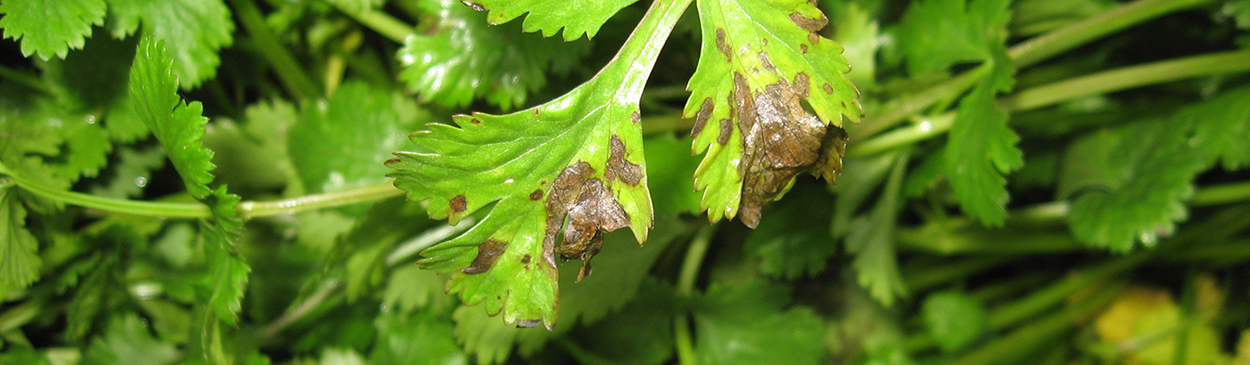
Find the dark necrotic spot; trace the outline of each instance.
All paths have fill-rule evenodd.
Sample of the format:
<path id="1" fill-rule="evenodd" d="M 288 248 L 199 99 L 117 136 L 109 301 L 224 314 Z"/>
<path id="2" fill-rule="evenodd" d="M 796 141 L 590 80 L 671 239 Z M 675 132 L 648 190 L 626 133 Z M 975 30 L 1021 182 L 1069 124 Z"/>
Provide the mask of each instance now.
<path id="1" fill-rule="evenodd" d="M 467 267 L 461 270 L 462 273 L 473 275 L 487 272 L 505 251 L 507 246 L 506 242 L 501 241 L 494 239 L 489 239 L 478 245 L 478 254 L 472 263 Z"/>
<path id="2" fill-rule="evenodd" d="M 627 152 L 626 147 L 617 135 L 611 135 L 610 146 L 610 154 L 606 164 L 605 174 L 605 178 L 610 181 L 618 178 L 627 185 L 636 186 L 640 183 L 643 176 L 642 169 L 640 165 L 629 162 L 626 158 Z"/>
<path id="3" fill-rule="evenodd" d="M 636 124 L 641 122 L 641 118 L 640 114 L 638 111 L 634 111 L 631 115 L 630 117 L 631 121 Z"/>
<path id="4" fill-rule="evenodd" d="M 767 70 L 771 72 L 776 73 L 777 69 L 771 62 L 769 58 L 765 52 L 760 52 L 759 55 L 760 61 L 763 67 Z"/>
<path id="5" fill-rule="evenodd" d="M 532 256 L 527 254 L 522 257 L 521 262 L 524 264 L 528 264 L 531 262 L 532 258 Z"/>
<path id="6" fill-rule="evenodd" d="M 542 324 L 541 320 L 520 320 L 515 324 L 520 328 L 530 328 L 537 327 Z"/>
<path id="7" fill-rule="evenodd" d="M 706 122 L 710 118 L 713 111 L 713 103 L 711 98 L 705 98 L 699 110 L 696 115 L 696 120 L 691 132 L 691 138 L 697 138 L 705 126 Z"/>
<path id="8" fill-rule="evenodd" d="M 805 54 L 808 53 L 808 46 L 805 44 L 800 44 L 800 47 L 801 53 Z"/>
<path id="9" fill-rule="evenodd" d="M 541 189 L 536 189 L 536 190 L 532 192 L 529 196 L 530 199 L 534 201 L 538 201 L 539 200 L 543 197 L 543 193 Z"/>
<path id="10" fill-rule="evenodd" d="M 729 141 L 732 131 L 732 122 L 728 119 L 721 119 L 719 124 L 720 132 L 717 138 L 717 143 L 722 145 L 726 145 Z"/>
<path id="11" fill-rule="evenodd" d="M 819 31 L 821 29 L 827 24 L 827 20 L 823 16 L 815 19 L 811 18 L 807 18 L 796 12 L 790 14 L 790 18 L 795 24 L 804 29 L 813 32 Z"/>
<path id="12" fill-rule="evenodd" d="M 473 124 L 481 124 L 481 122 L 480 120 L 476 118 L 473 118 L 469 121 Z"/>
<path id="13" fill-rule="evenodd" d="M 727 43 L 725 30 L 721 28 L 716 28 L 716 47 L 728 60 L 732 60 L 732 50 Z"/>
<path id="14" fill-rule="evenodd" d="M 465 211 L 467 206 L 466 201 L 466 197 L 463 195 L 458 195 L 449 201 L 449 206 L 452 213 L 461 213 Z"/>
<path id="15" fill-rule="evenodd" d="M 832 87 L 829 83 L 823 83 L 822 88 L 826 94 L 832 94 L 834 93 L 834 89 Z"/>
<path id="16" fill-rule="evenodd" d="M 800 72 L 795 75 L 794 80 L 794 89 L 798 97 L 804 99 L 808 98 L 808 94 L 810 86 L 810 80 L 808 75 L 804 72 Z"/>
<path id="17" fill-rule="evenodd" d="M 809 33 L 808 36 L 808 41 L 813 44 L 818 44 L 820 41 L 821 37 L 820 37 L 815 33 Z"/>

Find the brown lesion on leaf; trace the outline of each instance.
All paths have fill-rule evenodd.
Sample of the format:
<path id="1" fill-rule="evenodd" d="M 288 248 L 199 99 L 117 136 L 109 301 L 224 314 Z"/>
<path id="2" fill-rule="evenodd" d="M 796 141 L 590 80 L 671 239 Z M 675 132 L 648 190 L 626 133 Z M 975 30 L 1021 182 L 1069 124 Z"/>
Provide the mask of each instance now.
<path id="1" fill-rule="evenodd" d="M 732 130 L 733 128 L 731 119 L 721 119 L 719 125 L 719 133 L 717 137 L 716 142 L 721 145 L 727 145 L 729 141 L 732 134 Z"/>
<path id="2" fill-rule="evenodd" d="M 485 241 L 478 245 L 478 254 L 472 263 L 467 267 L 461 270 L 462 273 L 473 275 L 484 273 L 490 270 L 501 255 L 506 251 L 507 243 L 492 238 Z"/>
<path id="3" fill-rule="evenodd" d="M 772 73 L 777 73 L 777 69 L 775 65 L 772 64 L 766 52 L 760 52 L 759 57 L 762 67 L 766 70 Z"/>
<path id="4" fill-rule="evenodd" d="M 835 92 L 834 91 L 833 87 L 828 83 L 824 83 L 822 86 L 823 91 L 827 94 L 831 95 Z M 843 102 L 842 107 L 846 108 L 845 102 Z"/>
<path id="5" fill-rule="evenodd" d="M 732 48 L 728 45 L 726 31 L 722 28 L 717 28 L 715 32 L 716 32 L 715 41 L 717 49 L 727 58 L 725 59 L 732 61 L 733 55 Z"/>
<path id="6" fill-rule="evenodd" d="M 801 28 L 802 28 L 811 32 L 816 32 L 823 28 L 827 25 L 828 21 L 823 15 L 819 18 L 808 18 L 797 12 L 792 12 L 789 16 L 790 20 Z"/>
<path id="7" fill-rule="evenodd" d="M 462 213 L 467 209 L 466 197 L 463 195 L 458 195 L 449 201 L 449 206 L 451 213 L 456 214 Z"/>
<path id="8" fill-rule="evenodd" d="M 540 189 L 536 189 L 536 190 L 532 192 L 529 196 L 529 197 L 532 201 L 536 201 L 540 200 L 543 196 L 543 191 Z"/>
<path id="9" fill-rule="evenodd" d="M 629 162 L 626 158 L 628 152 L 626 147 L 617 135 L 612 135 L 609 148 L 609 157 L 606 163 L 605 173 L 605 177 L 609 182 L 617 179 L 629 186 L 636 186 L 641 182 L 643 175 L 642 168 L 640 165 Z"/>
<path id="10" fill-rule="evenodd" d="M 641 122 L 641 116 L 639 111 L 634 111 L 630 116 L 630 120 L 635 124 L 637 124 Z"/>
<path id="11" fill-rule="evenodd" d="M 584 263 L 578 274 L 579 281 L 591 273 L 590 259 L 602 248 L 602 232 L 630 226 L 629 217 L 610 190 L 604 184 L 602 180 L 594 177 L 595 170 L 591 165 L 583 161 L 579 161 L 563 170 L 553 183 L 545 205 L 547 212 L 546 233 L 544 239 L 544 260 L 554 267 L 556 253 L 560 254 L 562 259 L 581 259 Z M 556 247 L 556 237 L 560 232 L 561 227 L 565 227 L 561 244 Z M 569 222 L 564 226 L 566 215 Z"/>
<path id="12" fill-rule="evenodd" d="M 821 170 L 813 172 L 828 179 L 840 170 L 841 156 L 845 149 L 845 133 L 841 132 L 840 139 L 827 136 L 833 129 L 804 108 L 801 101 L 805 92 L 797 91 L 809 86 L 799 84 L 806 76 L 796 76 L 796 85 L 792 85 L 784 79 L 764 87 L 761 93 L 753 92 L 743 75 L 734 73 L 734 113 L 737 117 L 737 126 L 742 136 L 742 156 L 737 170 L 742 179 L 741 197 L 738 214 L 745 225 L 752 228 L 758 226 L 763 206 L 783 193 L 796 175 L 819 166 Z"/>
<path id="13" fill-rule="evenodd" d="M 710 97 L 704 99 L 699 110 L 696 115 L 695 122 L 692 128 L 691 135 L 692 138 L 697 138 L 706 125 L 706 123 L 710 118 L 713 112 L 714 105 Z"/>
<path id="14" fill-rule="evenodd" d="M 470 7 L 476 11 L 481 12 L 486 10 L 486 8 L 482 5 L 475 2 L 462 0 L 461 2 L 466 5 Z"/>
<path id="15" fill-rule="evenodd" d="M 802 54 L 807 54 L 809 50 L 809 49 L 808 45 L 804 44 L 800 44 L 800 50 Z"/>

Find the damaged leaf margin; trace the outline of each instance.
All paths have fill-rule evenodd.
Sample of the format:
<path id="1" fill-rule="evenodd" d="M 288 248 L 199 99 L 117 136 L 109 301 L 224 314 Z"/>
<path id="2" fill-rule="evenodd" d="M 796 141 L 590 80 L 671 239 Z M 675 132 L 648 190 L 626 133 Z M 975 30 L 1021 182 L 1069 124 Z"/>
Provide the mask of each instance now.
<path id="1" fill-rule="evenodd" d="M 448 292 L 459 292 L 465 304 L 483 303 L 488 314 L 502 314 L 505 323 L 526 327 L 541 325 L 554 327 L 558 305 L 557 260 L 575 259 L 584 261 L 578 277 L 590 274 L 589 262 L 602 245 L 602 232 L 629 227 L 639 243 L 645 241 L 653 219 L 642 146 L 638 100 L 664 41 L 690 0 L 670 2 L 656 1 L 619 54 L 598 75 L 565 95 L 540 106 L 506 115 L 475 114 L 455 116 L 453 124 L 432 124 L 427 131 L 412 133 L 411 138 L 421 152 L 399 151 L 388 163 L 396 186 L 407 191 L 409 200 L 427 201 L 430 215 L 453 223 L 485 207 L 493 205 L 482 221 L 461 235 L 423 251 L 422 267 L 453 273 L 447 285 Z"/>
<path id="2" fill-rule="evenodd" d="M 770 1 L 700 0 L 698 4 L 703 36 L 713 41 L 703 42 L 698 67 L 688 86 L 691 96 L 683 113 L 686 118 L 695 118 L 693 152 L 706 154 L 696 173 L 695 189 L 704 191 L 702 205 L 711 221 L 739 216 L 746 226 L 755 227 L 758 223 L 763 205 L 780 197 L 792 185 L 794 177 L 802 172 L 810 172 L 833 183 L 841 168 L 841 156 L 845 153 L 846 132 L 841 129 L 843 117 L 857 123 L 863 111 L 857 100 L 858 92 L 845 76 L 849 69 L 839 44 L 816 34 L 828 21 L 812 3 L 794 0 Z"/>

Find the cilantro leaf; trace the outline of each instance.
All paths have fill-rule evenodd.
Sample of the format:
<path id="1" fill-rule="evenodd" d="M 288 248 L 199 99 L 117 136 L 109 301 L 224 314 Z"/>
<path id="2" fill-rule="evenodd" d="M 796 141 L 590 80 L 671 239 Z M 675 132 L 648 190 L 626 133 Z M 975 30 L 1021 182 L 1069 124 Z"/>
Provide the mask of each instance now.
<path id="1" fill-rule="evenodd" d="M 982 304 L 967 294 L 957 291 L 942 291 L 927 296 L 922 304 L 922 310 L 923 316 L 930 333 L 937 342 L 943 352 L 949 354 L 955 353 L 965 348 L 981 337 L 986 332 L 987 318 L 986 310 Z"/>
<path id="2" fill-rule="evenodd" d="M 488 11 L 488 20 L 493 26 L 505 23 L 529 12 L 523 24 L 524 32 L 534 32 L 541 31 L 544 37 L 552 37 L 563 27 L 564 41 L 574 41 L 584 34 L 589 38 L 593 38 L 605 22 L 621 9 L 638 0 L 610 0 L 582 2 L 570 7 L 567 2 L 559 0 L 478 0 L 464 2 L 477 11 Z"/>
<path id="3" fill-rule="evenodd" d="M 863 111 L 857 101 L 858 93 L 844 75 L 849 69 L 839 44 L 816 34 L 828 21 L 811 2 L 795 0 L 777 2 L 700 0 L 698 4 L 703 40 L 698 66 L 687 87 L 692 92 L 682 116 L 695 118 L 693 151 L 706 154 L 696 173 L 696 189 L 704 191 L 702 205 L 712 221 L 741 215 L 742 222 L 752 228 L 758 224 L 762 205 L 781 196 L 798 173 L 809 171 L 832 182 L 840 167 L 846 134 L 841 129 L 843 116 L 857 122 Z M 808 103 L 815 114 L 806 111 L 802 102 Z"/>
<path id="4" fill-rule="evenodd" d="M 208 184 L 214 179 L 210 171 L 216 167 L 211 162 L 212 152 L 201 146 L 200 139 L 204 134 L 204 127 L 208 120 L 202 116 L 203 106 L 200 102 L 183 103 L 178 94 L 178 78 L 171 72 L 174 68 L 174 58 L 167 54 L 164 42 L 147 35 L 140 42 L 130 77 L 130 95 L 138 115 L 163 145 L 176 169 L 183 178 L 187 191 L 198 199 L 205 199 L 211 194 Z"/>
<path id="5" fill-rule="evenodd" d="M 137 150 L 129 148 L 122 148 L 116 154 L 117 159 L 110 168 L 112 177 L 105 184 L 94 186 L 90 192 L 94 195 L 104 196 L 123 199 L 140 195 L 143 187 L 136 181 L 146 181 L 151 176 L 151 172 L 163 166 L 165 162 L 164 153 L 160 148 L 154 147 L 143 150 Z"/>
<path id="6" fill-rule="evenodd" d="M 1005 206 L 1009 198 L 1004 174 L 1018 169 L 1024 164 L 1022 155 L 1015 145 L 1019 139 L 1007 124 L 1008 115 L 994 102 L 994 81 L 986 80 L 974 88 L 972 92 L 962 100 L 950 132 L 945 150 L 946 173 L 953 191 L 964 212 L 977 218 L 983 223 L 990 226 L 1002 225 L 1006 217 Z"/>
<path id="7" fill-rule="evenodd" d="M 218 50 L 233 43 L 234 25 L 229 10 L 221 0 L 109 0 L 110 10 L 113 16 L 110 23 L 112 35 L 118 38 L 134 33 L 142 23 L 144 32 L 164 42 L 176 61 L 172 65 L 182 88 L 188 89 L 196 87 L 205 80 L 213 78 L 220 61 Z"/>
<path id="8" fill-rule="evenodd" d="M 857 274 L 857 280 L 869 293 L 876 300 L 887 306 L 892 305 L 896 297 L 906 295 L 907 289 L 899 271 L 895 247 L 895 229 L 898 219 L 898 212 L 903 203 L 900 198 L 902 185 L 909 155 L 903 153 L 894 158 L 893 166 L 881 196 L 868 217 L 861 221 L 852 222 L 848 235 L 845 241 L 847 250 L 855 255 L 853 266 Z"/>
<path id="9" fill-rule="evenodd" d="M 454 0 L 422 0 L 416 5 L 431 19 L 423 22 L 417 33 L 406 38 L 398 56 L 405 68 L 399 75 L 411 89 L 419 92 L 423 99 L 448 107 L 464 107 L 480 96 L 506 110 L 525 104 L 529 94 L 539 90 L 547 83 L 546 71 L 579 58 L 590 50 L 590 42 L 564 43 L 557 39 L 548 39 L 535 34 L 520 34 L 520 25 L 506 26 L 493 26 L 482 21 L 482 15 Z M 583 11 L 582 7 L 567 7 L 563 7 Z M 566 67 L 555 71 L 567 72 Z"/>
<path id="10" fill-rule="evenodd" d="M 837 250 L 838 246 L 830 233 L 829 223 L 832 217 L 832 202 L 824 190 L 804 184 L 804 188 L 789 193 L 792 198 L 781 201 L 771 213 L 775 219 L 767 218 L 763 219 L 759 227 L 748 236 L 746 243 L 746 249 L 760 260 L 760 271 L 768 275 L 792 280 L 804 276 L 814 276 L 824 270 L 828 261 Z"/>
<path id="11" fill-rule="evenodd" d="M 81 50 L 67 53 L 63 60 L 57 59 L 48 60 L 39 66 L 43 71 L 42 77 L 59 102 L 70 110 L 83 111 L 99 115 L 102 110 L 105 118 L 110 112 L 106 110 L 114 105 L 118 100 L 125 98 L 128 76 L 136 47 L 137 39 L 118 40 L 105 36 L 89 38 Z"/>
<path id="12" fill-rule="evenodd" d="M 7 0 L 0 4 L 0 28 L 4 28 L 4 37 L 21 41 L 21 53 L 27 57 L 36 53 L 45 60 L 55 57 L 64 58 L 70 49 L 79 49 L 83 47 L 85 40 L 92 32 L 92 25 L 102 25 L 107 11 L 104 0 Z"/>
<path id="13" fill-rule="evenodd" d="M 701 364 L 818 364 L 825 355 L 822 340 L 826 330 L 823 320 L 808 308 L 798 307 L 786 310 L 785 298 L 790 298 L 786 288 L 760 281 L 730 285 L 713 285 L 704 296 L 697 298 L 693 312 L 697 335 L 695 349 Z"/>
<path id="14" fill-rule="evenodd" d="M 943 70 L 957 63 L 968 61 L 982 61 L 992 59 L 1001 49 L 1006 32 L 1005 28 L 1010 16 L 1007 0 L 925 0 L 912 3 L 900 21 L 897 43 L 906 59 L 908 71 L 914 75 L 937 70 Z"/>
<path id="15" fill-rule="evenodd" d="M 383 182 L 387 169 L 383 164 L 391 153 L 405 144 L 402 125 L 389 92 L 373 88 L 363 82 L 349 81 L 336 90 L 335 94 L 323 103 L 309 103 L 302 111 L 302 118 L 289 129 L 287 146 L 291 161 L 307 192 L 326 192 Z"/>
<path id="16" fill-rule="evenodd" d="M 1232 171 L 1250 167 L 1250 144 L 1245 143 L 1244 136 L 1250 135 L 1250 102 L 1250 86 L 1225 92 L 1217 98 L 1183 110 L 1173 117 L 1172 123 L 1185 126 L 1194 126 L 1193 139 L 1192 144 L 1199 146 L 1210 159 L 1213 164 L 1217 159 L 1225 170 Z"/>
<path id="17" fill-rule="evenodd" d="M 700 196 L 694 189 L 694 176 L 690 172 L 695 170 L 699 163 L 698 157 L 689 154 L 689 147 L 692 141 L 688 136 L 678 137 L 671 132 L 647 137 L 643 143 L 646 156 L 665 156 L 665 158 L 648 161 L 649 184 L 655 209 L 656 215 L 675 216 L 682 214 L 699 212 Z"/>
<path id="18" fill-rule="evenodd" d="M 592 355 L 585 355 L 574 352 L 569 353 L 582 363 L 592 363 L 594 359 L 606 359 L 609 363 L 624 364 L 662 364 L 672 357 L 674 346 L 672 327 L 677 305 L 672 287 L 652 278 L 644 280 L 636 298 L 621 310 L 591 326 L 581 326 L 574 330 L 567 338 L 578 343 Z"/>
<path id="19" fill-rule="evenodd" d="M 38 279 L 42 261 L 37 252 L 39 245 L 35 238 L 26 228 L 26 209 L 18 198 L 17 193 L 12 185 L 0 185 L 0 285 L 15 289 L 21 289 L 25 288 Z"/>
<path id="20" fill-rule="evenodd" d="M 468 357 L 455 341 L 452 324 L 440 319 L 429 313 L 410 315 L 399 312 L 391 312 L 391 314 L 380 315 L 375 322 L 379 337 L 369 357 L 371 364 L 399 364 L 414 363 L 437 364 L 468 364 Z"/>
<path id="21" fill-rule="evenodd" d="M 557 284 L 556 256 L 589 261 L 602 245 L 601 233 L 629 226 L 638 242 L 645 241 L 653 220 L 641 139 L 638 100 L 660 49 L 684 8 L 667 2 L 657 2 L 619 53 L 597 76 L 555 100 L 530 109 L 506 115 L 476 114 L 456 116 L 454 125 L 431 125 L 429 130 L 411 135 L 422 152 L 396 151 L 397 158 L 388 161 L 396 186 L 407 191 L 409 200 L 429 201 L 430 216 L 454 222 L 492 203 L 491 213 L 464 234 L 424 251 L 424 267 L 454 273 L 448 284 L 449 292 L 461 292 L 462 299 L 470 305 L 484 302 L 488 314 L 503 313 L 504 323 L 554 327 Z M 561 244 L 556 243 L 567 216 L 570 221 Z M 578 276 L 590 273 L 587 261 Z"/>
<path id="22" fill-rule="evenodd" d="M 83 364 L 90 365 L 152 364 L 171 364 L 182 356 L 173 345 L 160 341 L 152 336 L 148 329 L 148 325 L 134 313 L 126 313 L 111 320 L 103 335 L 94 339 L 87 348 L 86 352 L 83 356 Z"/>

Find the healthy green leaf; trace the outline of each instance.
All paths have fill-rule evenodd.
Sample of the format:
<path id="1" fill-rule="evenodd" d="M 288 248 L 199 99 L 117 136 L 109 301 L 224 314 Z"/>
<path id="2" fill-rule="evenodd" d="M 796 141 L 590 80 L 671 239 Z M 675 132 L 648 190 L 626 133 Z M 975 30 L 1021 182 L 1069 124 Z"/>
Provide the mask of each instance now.
<path id="1" fill-rule="evenodd" d="M 628 364 L 663 364 L 673 356 L 674 342 L 672 334 L 673 319 L 676 312 L 676 302 L 673 288 L 652 278 L 644 280 L 636 298 L 621 310 L 590 326 L 578 327 L 567 338 L 578 343 L 589 353 L 570 352 L 581 363 L 591 363 L 597 360 L 603 363 Z"/>
<path id="2" fill-rule="evenodd" d="M 742 222 L 751 228 L 757 226 L 763 205 L 778 198 L 790 185 L 797 174 L 808 170 L 832 183 L 840 169 L 845 146 L 845 132 L 841 129 L 843 116 L 857 122 L 863 111 L 856 100 L 858 92 L 844 75 L 849 69 L 839 44 L 816 34 L 828 21 L 812 2 L 797 0 L 772 2 L 721 0 L 700 0 L 698 4 L 703 39 L 698 66 L 687 87 L 692 92 L 682 116 L 696 118 L 692 134 L 695 138 L 694 153 L 707 153 L 696 173 L 696 188 L 704 191 L 702 206 L 712 221 L 741 215 Z M 804 102 L 808 104 L 815 115 L 805 109 Z"/>
<path id="3" fill-rule="evenodd" d="M 986 61 L 996 58 L 996 54 L 1004 51 L 1003 41 L 1006 36 L 1005 27 L 1010 17 L 1008 9 L 1009 2 L 1005 0 L 925 0 L 913 3 L 900 21 L 897 43 L 906 59 L 909 72 L 915 74 L 936 71 L 942 71 L 957 63 L 969 61 Z"/>
<path id="4" fill-rule="evenodd" d="M 492 203 L 494 207 L 482 221 L 460 236 L 424 251 L 423 266 L 443 272 L 454 272 L 448 284 L 449 292 L 461 292 L 462 300 L 471 305 L 484 302 L 486 311 L 492 315 L 502 312 L 505 323 L 554 328 L 557 284 L 556 255 L 586 261 L 578 276 L 589 274 L 589 260 L 602 248 L 601 232 L 630 227 L 637 241 L 643 243 L 652 224 L 652 208 L 648 192 L 641 137 L 638 101 L 659 51 L 685 6 L 658 1 L 620 52 L 598 75 L 557 100 L 526 110 L 502 116 L 477 113 L 455 117 L 455 125 L 430 125 L 430 130 L 411 135 L 422 152 L 396 152 L 397 158 L 388 161 L 396 186 L 408 191 L 409 200 L 428 201 L 430 216 L 454 222 Z M 556 242 L 567 216 L 569 222 L 561 245 Z"/>
<path id="5" fill-rule="evenodd" d="M 822 319 L 808 308 L 798 307 L 786 309 L 788 294 L 786 288 L 761 281 L 753 281 L 729 286 L 715 285 L 696 301 L 693 313 L 697 336 L 695 346 L 696 354 L 701 364 L 819 364 L 824 356 L 822 339 L 826 329 Z"/>
<path id="6" fill-rule="evenodd" d="M 204 249 L 212 276 L 212 292 L 209 302 L 209 307 L 217 318 L 233 326 L 238 323 L 238 314 L 241 309 L 241 301 L 244 295 L 250 268 L 237 251 L 236 245 L 243 224 L 236 216 L 235 208 L 239 201 L 238 196 L 227 194 L 224 186 L 216 189 L 206 201 L 212 209 L 215 219 L 211 222 L 201 222 L 201 231 L 204 237 Z"/>
<path id="7" fill-rule="evenodd" d="M 454 299 L 444 294 L 445 278 L 430 270 L 424 270 L 415 265 L 408 265 L 392 271 L 383 294 L 383 302 L 392 307 L 407 312 L 411 312 L 421 309 L 436 313 L 443 313 L 454 304 Z"/>
<path id="8" fill-rule="evenodd" d="M 845 242 L 847 250 L 856 255 L 853 264 L 859 284 L 868 290 L 871 296 L 886 306 L 891 306 L 897 296 L 907 295 L 907 289 L 899 271 L 895 248 L 894 232 L 902 202 L 900 198 L 902 182 L 909 156 L 905 153 L 896 157 L 882 194 L 869 216 L 852 223 Z"/>
<path id="9" fill-rule="evenodd" d="M 468 364 L 468 357 L 455 341 L 452 324 L 429 313 L 409 315 L 398 312 L 378 316 L 376 323 L 379 338 L 369 357 L 370 363 L 375 364 L 436 364 L 445 365 Z"/>
<path id="10" fill-rule="evenodd" d="M 390 153 L 404 146 L 404 125 L 395 111 L 391 93 L 376 89 L 362 82 L 349 81 L 337 89 L 334 95 L 323 103 L 309 103 L 302 111 L 302 119 L 290 127 L 287 143 L 292 164 L 308 193 L 331 192 L 383 182 L 387 168 L 382 164 L 390 157 Z"/>
<path id="11" fill-rule="evenodd" d="M 1250 135 L 1250 93 L 1250 86 L 1224 92 L 1216 98 L 1178 112 L 1172 119 L 1171 124 L 1182 126 L 1193 126 L 1193 139 L 1189 142 L 1204 151 L 1203 155 L 1208 156 L 1213 164 L 1217 159 L 1225 170 L 1232 171 L 1250 167 L 1250 143 L 1246 143 L 1244 136 Z"/>
<path id="12" fill-rule="evenodd" d="M 593 38 L 604 23 L 621 9 L 638 0 L 611 0 L 582 2 L 570 7 L 567 2 L 559 0 L 479 0 L 464 2 L 476 11 L 487 11 L 489 15 L 487 19 L 490 24 L 497 25 L 508 22 L 524 14 L 529 13 L 523 24 L 524 32 L 536 32 L 541 31 L 544 37 L 552 37 L 563 28 L 565 41 L 577 40 L 584 34 L 589 38 Z"/>
<path id="13" fill-rule="evenodd" d="M 111 19 L 111 31 L 114 37 L 121 38 L 134 33 L 142 23 L 144 32 L 164 42 L 165 46 L 174 57 L 173 67 L 182 88 L 188 89 L 196 87 L 204 81 L 214 77 L 220 61 L 219 50 L 232 44 L 233 40 L 234 26 L 229 10 L 221 0 L 109 0 Z"/>
<path id="14" fill-rule="evenodd" d="M 184 103 L 178 94 L 178 78 L 172 71 L 174 67 L 174 58 L 167 54 L 164 43 L 151 36 L 145 36 L 140 42 L 130 77 L 130 96 L 141 119 L 160 141 L 177 171 L 182 176 L 188 192 L 198 199 L 205 199 L 212 193 L 208 185 L 214 179 L 210 171 L 216 167 L 211 163 L 212 152 L 201 147 L 200 139 L 204 134 L 204 127 L 208 120 L 202 116 L 203 106 L 198 102 Z"/>
<path id="15" fill-rule="evenodd" d="M 106 119 L 113 113 L 107 109 L 117 105 L 118 99 L 125 99 L 128 76 L 136 47 L 137 39 L 118 40 L 105 36 L 89 38 L 82 49 L 68 53 L 63 60 L 53 59 L 45 62 L 40 66 L 43 70 L 42 76 L 51 91 L 62 105 L 71 110 L 88 112 L 100 119 Z"/>
<path id="16" fill-rule="evenodd" d="M 463 107 L 482 97 L 506 110 L 524 105 L 529 95 L 541 89 L 547 82 L 547 69 L 565 73 L 591 49 L 588 41 L 565 43 L 557 39 L 548 39 L 535 34 L 520 34 L 520 25 L 496 26 L 483 22 L 481 14 L 455 0 L 421 0 L 417 5 L 430 20 L 423 21 L 417 33 L 406 38 L 398 56 L 405 68 L 399 75 L 411 89 L 417 91 L 423 100 L 449 107 Z M 562 8 L 585 10 L 583 6 L 571 7 L 561 5 Z"/>
<path id="17" fill-rule="evenodd" d="M 986 308 L 973 298 L 962 292 L 956 291 L 944 291 L 928 295 L 922 304 L 922 312 L 930 333 L 937 342 L 940 348 L 944 353 L 951 354 L 956 353 L 964 349 L 982 336 L 986 332 L 987 317 Z"/>
<path id="18" fill-rule="evenodd" d="M 21 53 L 27 57 L 37 53 L 42 59 L 47 60 L 53 57 L 64 58 L 70 49 L 82 49 L 85 39 L 92 33 L 92 25 L 102 25 L 106 14 L 106 5 L 104 0 L 7 0 L 0 4 L 0 28 L 4 28 L 4 37 L 21 41 Z"/>
<path id="19" fill-rule="evenodd" d="M 1006 217 L 1006 204 L 1009 198 L 1004 175 L 1023 166 L 1022 153 L 1015 146 L 1019 139 L 1007 125 L 1008 116 L 995 102 L 994 80 L 986 80 L 976 87 L 961 103 L 950 132 L 946 148 L 944 152 L 947 174 L 951 186 L 964 212 L 979 219 L 982 223 L 991 226 L 1002 225 Z"/>
<path id="20" fill-rule="evenodd" d="M 689 147 L 692 141 L 689 137 L 680 137 L 670 133 L 645 137 L 643 144 L 646 156 L 665 156 L 665 158 L 647 161 L 648 181 L 656 214 L 663 216 L 676 216 L 682 214 L 694 214 L 700 212 L 700 196 L 694 189 L 694 177 L 692 173 L 698 166 L 700 159 L 689 154 Z"/>
<path id="21" fill-rule="evenodd" d="M 63 163 L 56 165 L 58 175 L 72 182 L 77 182 L 81 177 L 95 177 L 98 173 L 108 162 L 108 155 L 112 149 L 112 144 L 105 130 L 96 124 L 94 116 L 87 116 L 87 120 L 77 123 L 73 122 L 67 123 L 62 130 L 65 136 L 64 152 L 62 154 Z"/>
<path id="22" fill-rule="evenodd" d="M 519 329 L 499 324 L 498 320 L 492 319 L 487 313 L 475 308 L 467 306 L 461 306 L 454 311 L 453 318 L 456 323 L 455 335 L 463 345 L 466 352 L 475 356 L 477 364 L 501 364 L 510 356 L 517 337 L 520 333 Z"/>
<path id="23" fill-rule="evenodd" d="M 15 289 L 24 289 L 39 278 L 40 267 L 42 262 L 38 254 L 39 245 L 35 238 L 26 228 L 26 210 L 12 185 L 0 185 L 0 285 Z"/>
<path id="24" fill-rule="evenodd" d="M 153 365 L 172 364 L 181 357 L 179 350 L 170 344 L 162 342 L 152 336 L 148 329 L 148 325 L 134 313 L 126 313 L 113 318 L 102 336 L 95 338 L 88 347 L 86 352 L 83 356 L 83 365 Z"/>
<path id="25" fill-rule="evenodd" d="M 766 275 L 792 280 L 805 276 L 812 277 L 824 271 L 827 263 L 836 251 L 838 246 L 830 233 L 829 223 L 832 216 L 832 202 L 824 189 L 805 184 L 789 193 L 790 197 L 778 203 L 775 209 L 769 212 L 776 218 L 764 218 L 758 228 L 751 233 L 746 242 L 746 250 L 760 260 L 760 271 Z"/>

